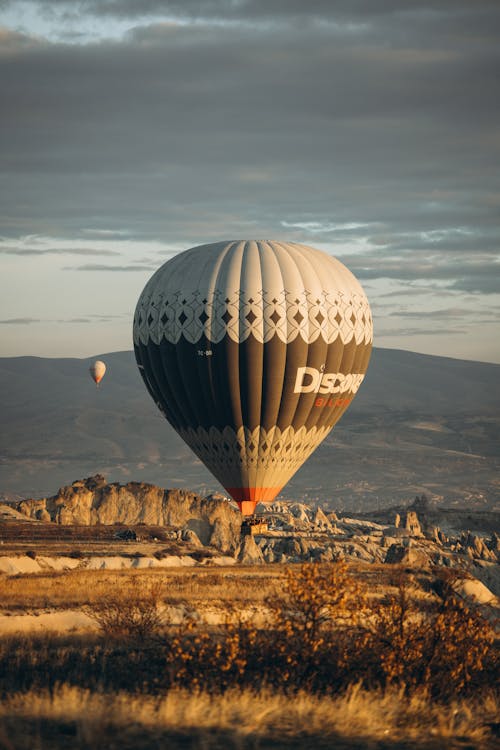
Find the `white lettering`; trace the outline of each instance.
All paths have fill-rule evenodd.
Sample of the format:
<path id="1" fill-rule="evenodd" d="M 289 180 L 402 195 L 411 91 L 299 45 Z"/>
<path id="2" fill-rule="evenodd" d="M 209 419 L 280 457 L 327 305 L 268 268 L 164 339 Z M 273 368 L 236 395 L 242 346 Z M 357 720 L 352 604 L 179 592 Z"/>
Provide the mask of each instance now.
<path id="1" fill-rule="evenodd" d="M 321 375 L 319 371 L 314 368 L 305 366 L 298 368 L 294 389 L 294 393 L 304 393 L 317 392 L 321 381 Z M 304 380 L 308 375 L 311 381 L 304 383 Z"/>
<path id="2" fill-rule="evenodd" d="M 298 368 L 294 388 L 295 393 L 319 393 L 323 394 L 352 392 L 356 393 L 361 383 L 364 378 L 364 374 L 353 373 L 345 375 L 341 373 L 323 373 L 312 367 L 306 366 Z"/>
<path id="3" fill-rule="evenodd" d="M 333 392 L 332 390 L 334 383 L 336 375 L 329 373 L 324 373 L 321 378 L 321 382 L 318 393 L 327 394 Z"/>

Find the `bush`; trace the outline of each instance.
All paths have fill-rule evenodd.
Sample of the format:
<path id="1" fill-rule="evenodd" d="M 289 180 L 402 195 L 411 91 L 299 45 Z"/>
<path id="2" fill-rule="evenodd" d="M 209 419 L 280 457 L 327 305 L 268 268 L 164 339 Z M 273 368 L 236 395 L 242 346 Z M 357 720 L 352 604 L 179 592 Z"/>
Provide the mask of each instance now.
<path id="1" fill-rule="evenodd" d="M 189 687 L 207 685 L 216 692 L 237 685 L 243 687 L 258 684 L 293 692 L 303 689 L 315 692 L 338 692 L 350 684 L 359 683 L 370 689 L 375 687 L 403 689 L 408 695 L 422 689 L 435 698 L 446 700 L 452 696 L 465 694 L 492 661 L 492 629 L 482 616 L 451 595 L 446 600 L 436 601 L 424 612 L 416 606 L 416 583 L 403 571 L 399 571 L 394 582 L 397 589 L 383 600 L 368 604 L 367 594 L 352 577 L 345 562 L 324 565 L 310 564 L 285 570 L 282 593 L 272 601 L 272 621 L 266 630 L 258 629 L 251 623 L 231 618 L 222 626 L 211 630 L 192 620 L 175 632 L 168 644 L 166 655 L 169 682 Z"/>
<path id="2" fill-rule="evenodd" d="M 421 670 L 421 684 L 428 685 L 433 695 L 446 698 L 456 693 L 468 693 L 479 675 L 493 657 L 494 632 L 492 627 L 477 608 L 470 607 L 454 593 L 452 582 L 446 576 L 441 582 L 441 600 L 426 625 L 424 658 Z"/>
<path id="3" fill-rule="evenodd" d="M 333 563 L 323 564 L 306 563 L 299 568 L 290 568 L 285 571 L 283 593 L 272 601 L 275 656 L 283 666 L 282 675 L 284 682 L 299 688 L 330 688 L 343 679 L 341 675 L 349 658 L 353 638 L 361 638 L 358 626 L 366 607 L 366 595 L 362 587 L 349 573 L 348 565 L 341 560 Z"/>
<path id="4" fill-rule="evenodd" d="M 370 678 L 372 682 L 379 682 L 383 685 L 401 685 L 409 692 L 424 687 L 433 697 L 446 699 L 457 694 L 467 693 L 471 684 L 485 668 L 487 662 L 494 658 L 492 647 L 494 636 L 492 627 L 479 611 L 469 607 L 457 597 L 453 589 L 453 582 L 458 579 L 456 574 L 448 575 L 444 572 L 435 582 L 435 588 L 441 592 L 441 599 L 435 602 L 429 612 L 417 611 L 409 577 L 401 575 L 397 582 L 397 592 L 374 608 L 370 626 L 371 636 L 367 645 L 372 653 Z"/>
<path id="5" fill-rule="evenodd" d="M 163 584 L 157 581 L 153 582 L 145 582 L 137 578 L 130 581 L 120 590 L 84 607 L 84 612 L 95 621 L 104 635 L 114 638 L 143 642 L 149 640 L 160 632 L 166 625 L 166 612 L 161 608 L 163 589 Z"/>

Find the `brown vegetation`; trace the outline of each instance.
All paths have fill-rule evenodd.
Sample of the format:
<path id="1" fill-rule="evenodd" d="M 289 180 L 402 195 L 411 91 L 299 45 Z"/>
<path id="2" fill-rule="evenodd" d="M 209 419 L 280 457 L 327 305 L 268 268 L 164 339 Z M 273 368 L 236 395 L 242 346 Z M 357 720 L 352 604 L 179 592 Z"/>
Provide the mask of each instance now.
<path id="1" fill-rule="evenodd" d="M 65 678 L 65 663 L 74 683 L 91 687 L 95 665 L 102 659 L 101 680 L 108 689 L 137 689 L 139 684 L 155 690 L 174 686 L 197 687 L 207 680 L 215 692 L 234 686 L 266 685 L 292 692 L 301 689 L 332 693 L 358 682 L 368 688 L 393 686 L 402 687 L 409 693 L 423 687 L 438 699 L 469 693 L 488 684 L 492 669 L 496 667 L 492 626 L 477 610 L 469 608 L 455 594 L 449 582 L 434 578 L 440 593 L 419 600 L 415 593 L 419 585 L 402 572 L 383 598 L 369 597 L 365 583 L 343 562 L 321 565 L 307 564 L 286 569 L 274 568 L 274 576 L 267 579 L 260 573 L 243 575 L 213 572 L 182 575 L 148 574 L 95 576 L 94 588 L 79 586 L 80 605 L 96 621 L 105 640 L 89 644 L 46 638 L 38 647 L 33 646 L 36 657 L 33 663 L 27 643 L 1 644 L 0 665 L 11 673 L 14 657 L 18 672 L 37 685 L 37 669 L 42 663 L 39 648 L 45 649 L 47 660 L 42 669 L 43 679 L 50 679 L 52 664 L 58 663 L 57 679 Z M 200 617 L 199 602 L 208 603 L 207 591 L 218 600 L 226 614 L 223 624 L 208 626 Z M 241 603 L 254 603 L 257 589 L 260 603 L 268 605 L 266 627 L 256 625 Z M 168 624 L 165 603 L 183 603 L 184 619 L 179 625 Z M 77 597 L 79 577 L 55 577 L 56 589 L 72 590 L 73 602 Z M 129 664 L 125 682 L 115 676 L 123 674 L 123 657 Z M 4 597 L 15 581 L 3 580 Z M 40 576 L 26 577 L 22 580 L 40 584 Z"/>
<path id="2" fill-rule="evenodd" d="M 81 568 L 72 571 L 25 574 L 14 576 L 0 576 L 0 607 L 7 610 L 19 610 L 48 608 L 59 609 L 80 607 L 99 603 L 118 593 L 132 581 L 136 579 L 146 586 L 153 582 L 162 582 L 164 603 L 176 605 L 185 604 L 201 609 L 208 604 L 218 604 L 222 606 L 262 603 L 272 596 L 284 573 L 278 566 L 251 569 L 237 566 L 227 569 L 201 568 L 190 569 L 102 570 L 88 570 Z"/>
<path id="3" fill-rule="evenodd" d="M 153 635 L 159 633 L 166 623 L 166 613 L 161 608 L 163 589 L 162 581 L 151 579 L 145 583 L 136 577 L 131 579 L 126 579 L 126 583 L 118 592 L 109 594 L 90 605 L 85 605 L 82 609 L 94 619 L 104 635 L 125 641 L 139 642 L 149 638 Z"/>
<path id="4" fill-rule="evenodd" d="M 335 741 L 341 747 L 363 747 L 355 742 L 391 739 L 392 743 L 410 740 L 409 748 L 419 746 L 424 725 L 429 721 L 436 735 L 426 738 L 425 747 L 454 747 L 444 743 L 461 733 L 475 747 L 486 746 L 495 727 L 492 688 L 499 669 L 491 623 L 455 596 L 450 577 L 430 575 L 418 581 L 401 568 L 393 580 L 375 595 L 367 587 L 382 576 L 372 568 L 365 574 L 341 561 L 330 564 L 223 571 L 111 573 L 99 570 L 86 580 L 84 571 L 52 577 L 56 588 L 74 601 L 80 585 L 80 602 L 99 626 L 100 634 L 0 638 L 0 689 L 5 737 L 29 715 L 26 733 L 39 731 L 43 722 L 70 723 L 74 748 L 90 746 L 100 730 L 103 747 L 119 726 L 121 747 L 149 747 L 139 738 L 146 725 L 158 744 L 173 735 L 195 734 L 203 746 L 210 747 L 210 731 L 226 733 L 229 746 L 249 740 L 269 741 L 273 747 L 292 747 L 291 738 L 302 737 L 305 747 Z M 198 618 L 200 600 L 221 602 L 227 616 L 224 623 L 210 626 Z M 251 618 L 243 616 L 242 603 L 257 600 L 269 607 L 267 627 L 257 627 Z M 183 603 L 186 615 L 179 625 L 166 621 L 166 603 Z M 48 577 L 23 575 L 23 584 L 47 586 Z M 14 598 L 15 579 L 2 580 L 3 596 Z M 171 706 L 178 700 L 177 719 Z M 95 691 L 106 694 L 94 701 Z M 481 709 L 471 707 L 481 700 Z M 69 705 L 63 709 L 64 695 Z"/>
<path id="5" fill-rule="evenodd" d="M 230 690 L 217 696 L 205 691 L 171 690 L 162 697 L 116 693 L 96 693 L 63 684 L 52 691 L 44 690 L 9 696 L 0 706 L 0 749 L 32 750 L 38 748 L 85 750 L 100 748 L 127 750 L 145 750 L 167 747 L 171 750 L 223 750 L 257 750 L 268 747 L 276 750 L 334 748 L 341 750 L 368 748 L 374 750 L 435 750 L 473 748 L 493 750 L 495 742 L 490 729 L 498 717 L 499 703 L 491 693 L 480 701 L 453 701 L 447 705 L 436 704 L 422 693 L 406 698 L 398 691 L 366 691 L 356 686 L 337 696 L 321 696 L 300 692 L 293 696 L 262 690 Z"/>

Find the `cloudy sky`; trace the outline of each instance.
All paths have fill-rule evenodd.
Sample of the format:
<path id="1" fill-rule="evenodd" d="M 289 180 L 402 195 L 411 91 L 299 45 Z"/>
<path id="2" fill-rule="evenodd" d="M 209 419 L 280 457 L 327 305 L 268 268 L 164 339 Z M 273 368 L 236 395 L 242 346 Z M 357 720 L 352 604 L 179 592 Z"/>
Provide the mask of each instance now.
<path id="1" fill-rule="evenodd" d="M 83 356 L 131 348 L 131 322 L 136 301 L 150 274 L 174 253 L 197 244 L 221 239 L 272 238 L 303 242 L 321 248 L 341 259 L 362 281 L 374 310 L 376 345 L 500 363 L 500 3 L 496 0 L 153 0 L 0 0 L 0 355 Z"/>

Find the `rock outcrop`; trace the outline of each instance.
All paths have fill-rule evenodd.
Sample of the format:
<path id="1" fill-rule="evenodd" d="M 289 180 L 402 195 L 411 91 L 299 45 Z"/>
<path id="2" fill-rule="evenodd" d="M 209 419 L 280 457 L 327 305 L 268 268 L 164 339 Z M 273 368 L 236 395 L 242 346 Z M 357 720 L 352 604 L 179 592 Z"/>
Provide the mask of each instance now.
<path id="1" fill-rule="evenodd" d="M 145 483 L 133 482 L 123 485 L 116 483 L 107 483 L 104 477 L 96 475 L 61 488 L 55 496 L 39 500 L 27 499 L 17 504 L 17 510 L 28 518 L 54 522 L 63 525 L 110 525 L 114 524 L 164 526 L 192 530 L 203 544 L 216 546 L 222 553 L 233 553 L 239 544 L 241 517 L 237 509 L 221 496 L 203 498 L 195 493 L 180 489 L 165 489 Z"/>
<path id="2" fill-rule="evenodd" d="M 263 555 L 260 548 L 256 543 L 252 536 L 248 535 L 242 537 L 241 545 L 237 554 L 237 561 L 243 564 L 261 564 L 265 562 Z"/>
<path id="3" fill-rule="evenodd" d="M 405 526 L 406 530 L 410 533 L 411 536 L 421 536 L 423 535 L 421 526 L 416 511 L 408 511 L 406 515 Z"/>
<path id="4" fill-rule="evenodd" d="M 426 569 L 431 567 L 432 563 L 432 557 L 427 550 L 410 545 L 394 544 L 389 547 L 386 555 L 385 562 L 389 564 L 395 564 L 404 565 L 410 567 L 417 567 L 421 569 Z"/>

